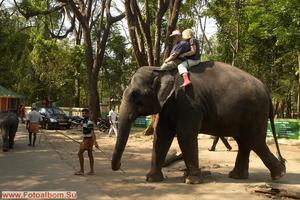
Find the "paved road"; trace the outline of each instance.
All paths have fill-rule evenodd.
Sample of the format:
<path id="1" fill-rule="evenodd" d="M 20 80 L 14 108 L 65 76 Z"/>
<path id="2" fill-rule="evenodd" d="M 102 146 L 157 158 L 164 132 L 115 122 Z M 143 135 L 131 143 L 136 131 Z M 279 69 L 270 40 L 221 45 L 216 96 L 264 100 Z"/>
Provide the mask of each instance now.
<path id="1" fill-rule="evenodd" d="M 0 163 L 1 167 L 0 174 L 0 191 L 16 190 L 21 191 L 77 191 L 78 199 L 82 200 L 87 199 L 112 199 L 87 179 L 88 177 L 73 176 L 74 170 L 64 162 L 46 140 L 42 137 L 40 145 L 34 148 L 27 145 L 28 141 L 28 135 L 23 124 L 20 124 L 16 137 L 15 144 L 15 148 L 6 153 L 0 152 Z"/>

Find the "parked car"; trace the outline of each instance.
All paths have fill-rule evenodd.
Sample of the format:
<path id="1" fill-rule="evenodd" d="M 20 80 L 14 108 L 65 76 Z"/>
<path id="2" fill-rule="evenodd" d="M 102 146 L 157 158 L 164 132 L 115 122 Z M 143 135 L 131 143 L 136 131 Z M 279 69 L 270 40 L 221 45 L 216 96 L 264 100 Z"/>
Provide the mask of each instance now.
<path id="1" fill-rule="evenodd" d="M 56 129 L 64 127 L 64 128 L 69 129 L 70 129 L 71 123 L 68 116 L 60 109 L 56 107 L 40 107 L 38 110 L 42 116 L 43 120 L 42 123 L 42 127 L 46 129 Z"/>

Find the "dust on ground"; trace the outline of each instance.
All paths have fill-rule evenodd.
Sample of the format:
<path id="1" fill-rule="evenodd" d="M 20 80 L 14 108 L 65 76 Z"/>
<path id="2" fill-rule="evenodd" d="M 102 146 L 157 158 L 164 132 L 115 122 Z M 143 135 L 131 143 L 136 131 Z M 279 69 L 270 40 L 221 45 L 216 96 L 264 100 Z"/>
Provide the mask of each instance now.
<path id="1" fill-rule="evenodd" d="M 185 167 L 183 160 L 163 169 L 165 180 L 159 183 L 149 183 L 145 181 L 145 176 L 150 168 L 153 136 L 143 136 L 143 129 L 133 128 L 122 158 L 122 171 L 111 171 L 111 157 L 117 137 L 110 137 L 106 134 L 96 131 L 97 138 L 101 151 L 95 149 L 94 154 L 96 175 L 74 176 L 74 172 L 79 169 L 79 164 L 77 154 L 79 147 L 77 142 L 81 140 L 81 134 L 80 129 L 62 130 L 42 130 L 37 139 L 37 147 L 34 148 L 27 146 L 28 134 L 23 124 L 20 124 L 16 139 L 15 149 L 11 150 L 7 153 L 0 153 L 0 191 L 8 190 L 59 191 L 76 191 L 80 200 L 116 199 L 127 200 L 139 200 L 160 199 L 185 200 L 202 199 L 206 200 L 215 199 L 242 199 L 251 198 L 251 200 L 272 198 L 279 199 L 294 199 L 299 198 L 300 184 L 300 140 L 280 140 L 280 146 L 282 154 L 286 158 L 287 174 L 277 181 L 271 181 L 269 172 L 260 159 L 252 152 L 250 156 L 249 173 L 249 180 L 237 180 L 228 178 L 228 174 L 233 168 L 237 152 L 237 146 L 234 140 L 228 140 L 233 148 L 229 153 L 220 140 L 214 153 L 207 150 L 214 141 L 209 136 L 200 134 L 198 139 L 199 147 L 199 164 L 204 172 L 211 171 L 204 178 L 204 183 L 196 185 L 190 185 L 183 183 L 183 171 Z M 85 172 L 89 172 L 89 159 L 85 152 Z M 271 139 L 268 143 L 272 152 L 276 152 L 274 143 Z M 176 139 L 172 145 L 171 149 L 179 150 Z"/>
<path id="2" fill-rule="evenodd" d="M 266 199 L 267 197 L 280 199 L 293 198 L 300 198 L 299 192 L 300 190 L 300 148 L 299 141 L 293 140 L 280 140 L 280 145 L 281 151 L 287 162 L 287 173 L 284 177 L 277 181 L 271 181 L 268 169 L 264 165 L 255 153 L 251 153 L 250 157 L 249 172 L 249 179 L 245 180 L 236 180 L 228 178 L 228 174 L 232 169 L 234 165 L 237 152 L 237 146 L 234 140 L 228 140 L 233 148 L 229 153 L 221 141 L 219 141 L 215 152 L 207 151 L 213 141 L 209 136 L 200 134 L 198 139 L 199 147 L 199 159 L 200 165 L 203 171 L 209 171 L 212 173 L 205 176 L 204 183 L 196 185 L 190 185 L 183 183 L 183 171 L 185 167 L 183 160 L 163 169 L 165 180 L 160 183 L 149 183 L 145 181 L 145 176 L 150 168 L 153 136 L 143 136 L 143 129 L 137 128 L 133 128 L 124 152 L 122 159 L 122 171 L 115 172 L 111 170 L 110 162 L 116 139 L 115 137 L 109 137 L 104 133 L 96 132 L 97 138 L 101 151 L 95 149 L 94 155 L 96 176 L 83 176 L 89 184 L 93 184 L 100 188 L 107 195 L 115 199 L 157 199 L 155 198 L 176 200 L 187 199 L 242 199 L 246 198 L 259 199 Z M 74 171 L 79 169 L 79 165 L 77 156 L 78 144 L 72 140 L 80 141 L 80 130 L 69 130 L 67 131 L 47 131 L 45 134 L 47 140 L 60 156 L 60 158 L 70 166 Z M 276 153 L 273 140 L 269 140 L 268 143 L 272 151 Z M 173 142 L 171 149 L 179 150 L 176 138 Z M 89 169 L 89 162 L 85 153 L 85 165 L 86 173 Z M 61 133 L 67 134 L 71 139 L 65 137 Z"/>

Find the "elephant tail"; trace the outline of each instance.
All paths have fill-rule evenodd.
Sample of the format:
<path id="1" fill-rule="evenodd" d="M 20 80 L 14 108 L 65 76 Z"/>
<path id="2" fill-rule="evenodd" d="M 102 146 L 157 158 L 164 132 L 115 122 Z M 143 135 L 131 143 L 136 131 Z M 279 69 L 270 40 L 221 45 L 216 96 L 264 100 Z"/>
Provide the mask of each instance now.
<path id="1" fill-rule="evenodd" d="M 271 98 L 270 99 L 270 111 L 269 115 L 271 128 L 272 130 L 272 135 L 273 135 L 276 147 L 279 161 L 285 166 L 286 159 L 283 158 L 281 154 L 279 146 L 277 137 L 275 129 L 274 120 L 274 110 Z"/>

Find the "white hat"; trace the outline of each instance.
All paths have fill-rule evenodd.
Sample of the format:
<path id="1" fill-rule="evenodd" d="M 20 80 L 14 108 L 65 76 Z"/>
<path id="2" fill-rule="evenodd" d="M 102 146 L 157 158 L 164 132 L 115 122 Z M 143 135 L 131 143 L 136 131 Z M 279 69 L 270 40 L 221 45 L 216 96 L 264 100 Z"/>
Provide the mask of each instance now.
<path id="1" fill-rule="evenodd" d="M 192 29 L 185 29 L 182 33 L 182 37 L 184 40 L 191 39 L 193 37 L 193 33 Z"/>
<path id="2" fill-rule="evenodd" d="M 169 37 L 176 36 L 177 35 L 181 35 L 181 32 L 178 30 L 174 30 Z"/>

